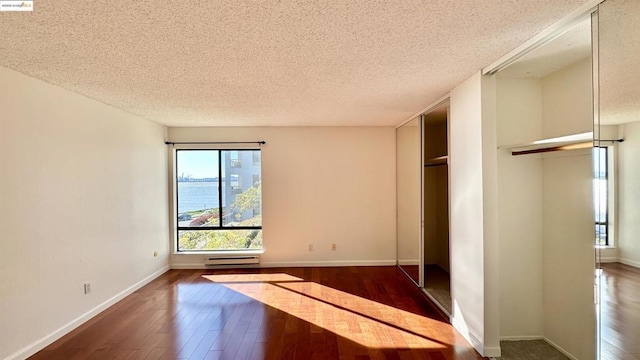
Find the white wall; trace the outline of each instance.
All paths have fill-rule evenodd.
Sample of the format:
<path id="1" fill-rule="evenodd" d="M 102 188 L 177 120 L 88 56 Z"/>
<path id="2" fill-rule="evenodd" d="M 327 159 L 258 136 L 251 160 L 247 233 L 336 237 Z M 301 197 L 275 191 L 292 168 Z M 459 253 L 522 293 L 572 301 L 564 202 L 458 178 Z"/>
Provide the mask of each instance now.
<path id="1" fill-rule="evenodd" d="M 484 356 L 499 356 L 498 262 L 497 221 L 497 178 L 495 124 L 495 97 L 495 87 L 490 78 L 477 73 L 451 91 L 449 151 L 450 161 L 450 229 L 451 275 L 453 311 L 452 323 L 474 346 Z"/>
<path id="2" fill-rule="evenodd" d="M 2 268 L 0 275 L 0 358 L 25 358 L 88 318 L 101 305 L 165 271 L 168 264 L 166 149 L 164 143 L 164 127 L 63 89 L 10 70 L 0 66 L 0 261 Z M 83 283 L 88 281 L 93 283 L 92 294 L 83 295 Z"/>
<path id="3" fill-rule="evenodd" d="M 593 359 L 595 355 L 595 308 L 593 299 L 594 285 L 594 219 L 592 181 L 592 151 L 587 149 L 545 155 L 543 161 L 543 282 L 544 304 L 544 336 L 559 347 L 579 359 Z M 542 134 L 545 138 L 575 133 L 590 132 L 593 128 L 590 61 L 585 60 L 542 78 Z"/>
<path id="4" fill-rule="evenodd" d="M 500 256 L 500 335 L 502 339 L 522 339 L 543 337 L 542 259 L 542 161 L 540 155 L 512 156 L 509 149 L 501 149 L 498 153 L 498 201 Z M 542 138 L 541 114 L 542 110 L 542 88 L 540 79 L 535 78 L 519 79 L 498 78 L 497 83 L 497 127 L 498 145 L 503 146 L 527 143 Z"/>
<path id="5" fill-rule="evenodd" d="M 543 222 L 544 256 L 543 268 L 544 288 L 544 333 L 545 337 L 578 359 L 593 359 L 595 347 L 594 263 L 593 238 L 594 240 L 592 200 L 592 162 L 590 150 L 577 150 L 572 153 L 565 153 L 545 158 L 543 162 L 544 210 Z"/>
<path id="6" fill-rule="evenodd" d="M 485 352 L 487 356 L 500 356 L 499 335 L 500 328 L 499 287 L 499 276 L 500 268 L 499 264 L 498 211 L 498 182 L 497 145 L 497 129 L 496 80 L 494 76 L 481 76 L 482 125 L 483 211 L 484 228 L 483 233 L 484 240 L 483 249 L 485 263 L 484 270 L 485 314 Z"/>
<path id="7" fill-rule="evenodd" d="M 591 66 L 591 62 L 588 58 L 579 62 L 555 72 L 542 79 L 543 95 L 542 117 L 543 121 L 542 128 L 544 137 L 548 138 L 593 131 Z"/>
<path id="8" fill-rule="evenodd" d="M 262 148 L 263 234 L 265 252 L 261 260 L 264 266 L 335 265 L 364 265 L 381 264 L 392 265 L 396 263 L 396 140 L 395 129 L 391 127 L 264 127 L 260 128 L 169 128 L 168 133 L 169 141 L 267 141 Z M 202 264 L 202 256 L 178 254 L 171 257 L 173 267 L 196 267 Z M 331 243 L 337 243 L 337 251 L 331 251 Z M 308 251 L 308 244 L 314 244 L 314 252 Z"/>
<path id="9" fill-rule="evenodd" d="M 638 157 L 640 153 L 640 122 L 621 125 L 622 131 L 622 135 L 625 141 L 617 145 L 618 157 L 618 192 L 617 196 L 618 200 L 618 254 L 620 262 L 640 268 L 640 161 Z"/>

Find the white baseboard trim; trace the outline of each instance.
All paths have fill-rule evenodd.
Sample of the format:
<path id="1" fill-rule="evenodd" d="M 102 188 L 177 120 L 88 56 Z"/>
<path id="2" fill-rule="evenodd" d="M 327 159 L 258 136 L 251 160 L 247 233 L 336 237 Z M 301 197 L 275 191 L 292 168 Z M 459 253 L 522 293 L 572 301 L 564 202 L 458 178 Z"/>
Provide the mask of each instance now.
<path id="1" fill-rule="evenodd" d="M 492 358 L 497 357 L 497 358 L 501 357 L 501 348 L 499 347 L 484 347 L 484 351 L 483 356 L 486 357 L 490 357 Z"/>
<path id="2" fill-rule="evenodd" d="M 344 261 L 308 261 L 276 262 L 263 262 L 259 265 L 264 268 L 281 267 L 331 267 L 354 266 L 396 266 L 396 260 L 346 260 Z"/>
<path id="3" fill-rule="evenodd" d="M 454 315 L 450 317 L 450 322 L 460 335 L 462 335 L 473 347 L 478 353 L 485 357 L 501 357 L 501 351 L 500 347 L 485 347 L 483 343 L 474 336 L 469 330 L 463 318 Z"/>
<path id="4" fill-rule="evenodd" d="M 404 265 L 409 266 L 414 265 L 419 265 L 420 263 L 421 262 L 417 259 L 413 259 L 415 260 L 398 260 L 398 265 Z"/>
<path id="5" fill-rule="evenodd" d="M 259 264 L 230 265 L 222 265 L 208 266 L 203 264 L 185 263 L 183 264 L 172 264 L 170 269 L 181 270 L 193 270 L 216 269 L 233 269 L 260 268 Z"/>
<path id="6" fill-rule="evenodd" d="M 84 323 L 108 308 L 169 270 L 169 266 L 167 265 L 124 290 L 83 314 L 46 336 L 26 346 L 5 358 L 4 360 L 19 360 L 26 359 L 62 337 Z"/>
<path id="7" fill-rule="evenodd" d="M 211 267 L 208 267 L 202 263 L 174 263 L 170 265 L 171 270 L 172 269 L 179 270 L 191 269 L 195 270 L 198 269 L 207 269 Z"/>
<path id="8" fill-rule="evenodd" d="M 472 333 L 468 333 L 469 338 L 468 340 L 472 345 L 476 351 L 484 357 L 501 357 L 501 347 L 485 347 L 483 343 L 481 343 Z"/>
<path id="9" fill-rule="evenodd" d="M 640 268 L 640 262 L 628 259 L 620 258 L 618 258 L 618 262 L 622 263 L 623 264 L 635 267 Z"/>
<path id="10" fill-rule="evenodd" d="M 483 353 L 483 345 L 473 334 L 469 333 L 467 333 L 467 339 L 476 350 L 477 351 L 482 355 Z"/>
<path id="11" fill-rule="evenodd" d="M 499 346 L 495 347 L 487 347 L 479 340 L 472 334 L 470 333 L 464 320 L 459 317 L 452 316 L 450 322 L 460 335 L 462 335 L 473 347 L 476 351 L 484 357 L 501 357 L 501 349 Z"/>
<path id="12" fill-rule="evenodd" d="M 545 337 L 544 336 L 543 340 L 555 348 L 569 358 L 569 359 L 574 360 L 578 360 L 577 358 L 555 343 L 549 339 Z"/>
<path id="13" fill-rule="evenodd" d="M 524 336 L 502 336 L 500 337 L 500 341 L 525 341 L 538 340 L 542 340 L 545 338 L 541 335 L 526 335 Z"/>
<path id="14" fill-rule="evenodd" d="M 630 266 L 638 268 L 640 268 L 640 262 L 628 259 L 616 257 L 601 257 L 600 260 L 601 263 L 621 263 Z"/>
<path id="15" fill-rule="evenodd" d="M 460 318 L 460 316 L 456 316 L 454 312 L 450 318 L 450 322 L 456 331 L 462 335 L 465 340 L 467 340 L 479 353 L 478 346 L 482 345 L 475 337 L 470 334 L 466 324 L 463 319 Z"/>
<path id="16" fill-rule="evenodd" d="M 331 267 L 354 266 L 396 266 L 396 260 L 348 260 L 346 261 L 313 261 L 269 262 L 262 262 L 258 265 L 246 266 L 230 266 L 226 268 L 254 268 L 258 267 L 263 268 L 290 267 Z M 171 269 L 214 269 L 201 263 L 174 263 L 170 265 Z"/>

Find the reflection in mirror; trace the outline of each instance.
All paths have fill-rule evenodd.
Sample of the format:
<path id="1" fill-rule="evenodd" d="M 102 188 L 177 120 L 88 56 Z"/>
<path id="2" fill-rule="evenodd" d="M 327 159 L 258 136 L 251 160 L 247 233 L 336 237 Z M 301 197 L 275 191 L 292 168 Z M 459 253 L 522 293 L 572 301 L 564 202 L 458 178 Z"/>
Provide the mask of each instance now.
<path id="1" fill-rule="evenodd" d="M 597 188 L 596 221 L 601 269 L 599 282 L 600 298 L 600 351 L 602 359 L 631 359 L 640 357 L 640 307 L 640 222 L 640 15 L 640 0 L 606 0 L 598 8 L 599 86 L 599 127 L 595 133 L 600 135 L 595 143 L 599 144 L 597 161 L 594 165 L 597 175 Z"/>
<path id="2" fill-rule="evenodd" d="M 418 286 L 422 286 L 421 279 L 421 262 L 420 253 L 421 243 L 420 239 L 421 227 L 421 188 L 421 122 L 419 116 L 396 129 L 397 183 L 397 263 Z"/>

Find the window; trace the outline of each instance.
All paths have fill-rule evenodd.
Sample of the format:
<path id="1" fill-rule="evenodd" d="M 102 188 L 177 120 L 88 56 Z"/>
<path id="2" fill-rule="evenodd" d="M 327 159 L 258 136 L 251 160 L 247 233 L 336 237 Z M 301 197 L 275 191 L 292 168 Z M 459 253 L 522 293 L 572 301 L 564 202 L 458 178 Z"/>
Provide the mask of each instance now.
<path id="1" fill-rule="evenodd" d="M 243 192 L 241 179 L 241 175 L 239 174 L 231 174 L 230 177 L 230 184 L 231 194 L 236 195 L 240 194 Z"/>
<path id="2" fill-rule="evenodd" d="M 612 245 L 613 231 L 612 222 L 613 216 L 613 155 L 613 147 L 596 147 L 594 150 L 594 162 L 593 166 L 594 172 L 594 201 L 596 246 L 608 246 Z"/>
<path id="3" fill-rule="evenodd" d="M 229 151 L 228 150 L 231 167 L 235 168 L 239 168 L 242 167 L 242 161 L 240 155 L 240 151 Z"/>
<path id="4" fill-rule="evenodd" d="M 261 194 L 261 183 L 254 180 L 260 178 L 261 166 L 251 166 L 243 167 L 241 159 L 245 156 L 255 158 L 255 152 L 260 156 L 260 150 L 202 150 L 180 149 L 176 151 L 176 165 L 177 243 L 177 251 L 196 251 L 262 249 Z M 242 179 L 253 179 L 252 184 Z"/>

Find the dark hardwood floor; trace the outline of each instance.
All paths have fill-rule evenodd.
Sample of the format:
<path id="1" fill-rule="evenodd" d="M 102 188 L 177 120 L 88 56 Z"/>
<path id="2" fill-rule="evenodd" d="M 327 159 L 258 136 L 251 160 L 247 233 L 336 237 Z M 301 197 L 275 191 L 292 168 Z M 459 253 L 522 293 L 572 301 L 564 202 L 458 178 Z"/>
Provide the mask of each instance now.
<path id="1" fill-rule="evenodd" d="M 417 288 L 396 267 L 344 267 L 330 268 L 243 269 L 233 270 L 171 270 L 33 356 L 32 359 L 418 359 L 474 359 L 481 358 L 463 338 L 440 315 Z"/>
<path id="2" fill-rule="evenodd" d="M 601 289 L 601 357 L 605 360 L 640 360 L 640 269 L 618 263 L 602 264 Z"/>

